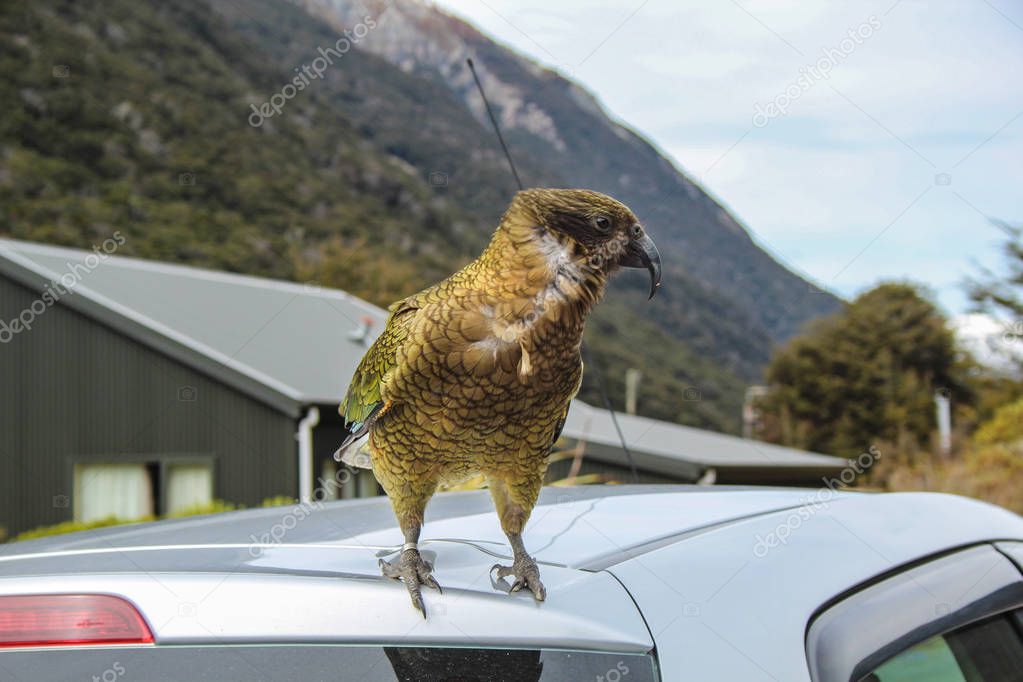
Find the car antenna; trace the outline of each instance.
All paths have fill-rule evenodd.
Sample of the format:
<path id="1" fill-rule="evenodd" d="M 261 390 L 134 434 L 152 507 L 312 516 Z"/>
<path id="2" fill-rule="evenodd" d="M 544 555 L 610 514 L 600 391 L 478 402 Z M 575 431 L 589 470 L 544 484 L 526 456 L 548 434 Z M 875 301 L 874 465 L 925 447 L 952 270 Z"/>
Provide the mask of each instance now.
<path id="1" fill-rule="evenodd" d="M 621 448 L 626 456 L 634 483 L 639 483 L 638 473 L 631 452 L 628 447 L 603 381 L 600 369 L 591 359 L 586 347 L 582 345 L 582 353 L 586 366 L 591 368 L 596 380 L 598 390 L 601 395 L 604 406 L 610 415 L 620 442 Z M 467 58 L 466 62 L 470 70 L 487 112 L 519 190 L 523 190 L 524 186 L 521 180 L 490 104 L 471 58 Z"/>

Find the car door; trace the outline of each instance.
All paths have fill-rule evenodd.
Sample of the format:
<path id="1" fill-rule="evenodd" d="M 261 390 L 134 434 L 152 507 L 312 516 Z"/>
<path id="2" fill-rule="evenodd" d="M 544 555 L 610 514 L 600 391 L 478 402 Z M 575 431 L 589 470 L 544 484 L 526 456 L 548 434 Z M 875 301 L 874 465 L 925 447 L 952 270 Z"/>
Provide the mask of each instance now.
<path id="1" fill-rule="evenodd" d="M 816 682 L 1017 682 L 1023 679 L 1023 615 L 1023 542 L 970 547 L 919 563 L 841 596 L 819 611 L 808 629 L 806 642 L 811 678 Z"/>

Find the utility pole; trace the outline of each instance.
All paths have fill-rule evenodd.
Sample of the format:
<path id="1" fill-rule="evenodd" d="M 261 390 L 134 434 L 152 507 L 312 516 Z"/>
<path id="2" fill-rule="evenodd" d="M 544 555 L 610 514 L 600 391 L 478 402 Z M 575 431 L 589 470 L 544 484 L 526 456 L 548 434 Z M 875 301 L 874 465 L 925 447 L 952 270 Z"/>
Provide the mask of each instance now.
<path id="1" fill-rule="evenodd" d="M 627 368 L 625 375 L 625 413 L 631 415 L 636 415 L 638 390 L 642 377 L 642 373 L 637 368 Z"/>
<path id="2" fill-rule="evenodd" d="M 939 454 L 943 457 L 948 457 L 951 451 L 951 427 L 950 392 L 946 389 L 939 389 L 934 395 L 936 410 L 936 418 L 939 436 Z"/>
<path id="3" fill-rule="evenodd" d="M 748 387 L 745 393 L 742 415 L 743 425 L 743 437 L 747 439 L 753 439 L 755 434 L 757 424 L 760 418 L 760 411 L 756 406 L 756 399 L 768 395 L 768 387 L 760 385 L 754 385 Z"/>

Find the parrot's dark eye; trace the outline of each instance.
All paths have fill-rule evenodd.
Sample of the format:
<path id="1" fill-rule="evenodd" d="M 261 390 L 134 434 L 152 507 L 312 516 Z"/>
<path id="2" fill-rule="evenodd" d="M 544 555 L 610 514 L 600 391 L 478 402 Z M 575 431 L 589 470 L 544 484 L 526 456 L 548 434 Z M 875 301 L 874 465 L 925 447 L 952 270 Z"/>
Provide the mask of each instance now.
<path id="1" fill-rule="evenodd" d="M 598 231 L 605 233 L 609 232 L 611 228 L 611 223 L 610 219 L 605 216 L 598 216 L 593 220 L 594 224 Z"/>
<path id="2" fill-rule="evenodd" d="M 633 239 L 638 239 L 642 234 L 642 227 L 638 224 L 634 224 L 631 228 L 630 232 Z"/>

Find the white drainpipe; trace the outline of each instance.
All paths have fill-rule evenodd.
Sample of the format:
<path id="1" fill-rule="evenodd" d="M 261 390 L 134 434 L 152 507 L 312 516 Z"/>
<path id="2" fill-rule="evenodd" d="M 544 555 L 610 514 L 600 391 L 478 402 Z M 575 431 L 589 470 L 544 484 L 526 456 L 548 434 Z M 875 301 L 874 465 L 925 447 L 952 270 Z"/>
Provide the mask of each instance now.
<path id="1" fill-rule="evenodd" d="M 312 501 L 313 465 L 313 454 L 312 450 L 313 438 L 313 429 L 319 422 L 320 415 L 317 406 L 309 407 L 305 417 L 299 423 L 296 438 L 298 442 L 298 474 L 299 480 L 298 485 L 300 502 L 308 503 Z"/>

